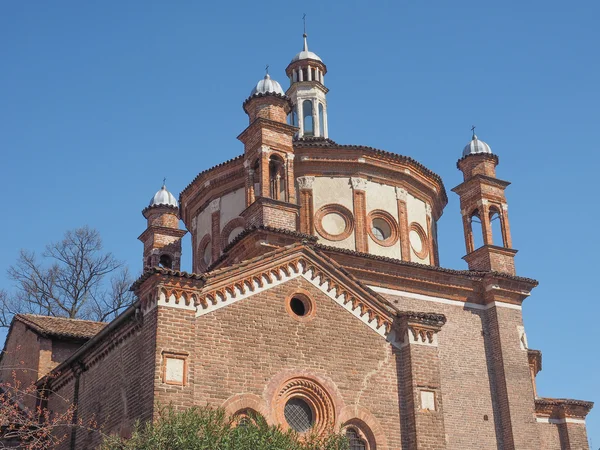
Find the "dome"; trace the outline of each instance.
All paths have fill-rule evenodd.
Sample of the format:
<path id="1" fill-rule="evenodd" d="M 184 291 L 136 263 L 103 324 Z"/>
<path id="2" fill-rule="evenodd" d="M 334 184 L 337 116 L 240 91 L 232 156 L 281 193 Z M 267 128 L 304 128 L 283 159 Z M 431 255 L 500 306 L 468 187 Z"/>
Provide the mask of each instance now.
<path id="1" fill-rule="evenodd" d="M 155 194 L 151 200 L 149 205 L 150 207 L 154 206 L 165 205 L 174 207 L 178 208 L 178 203 L 176 199 L 173 194 L 168 191 L 165 184 L 163 184 L 162 188 Z"/>
<path id="2" fill-rule="evenodd" d="M 465 147 L 463 151 L 463 157 L 474 154 L 492 154 L 491 148 L 488 144 L 483 141 L 479 140 L 474 133 L 472 140 Z"/>
<path id="3" fill-rule="evenodd" d="M 307 36 L 305 33 L 304 38 L 304 46 L 303 50 L 296 55 L 292 60 L 291 63 L 301 60 L 309 59 L 316 60 L 320 62 L 322 62 L 321 58 L 313 52 L 312 52 L 308 50 L 307 40 Z"/>
<path id="4" fill-rule="evenodd" d="M 258 94 L 263 94 L 270 93 L 282 95 L 286 95 L 282 88 L 280 84 L 276 81 L 270 78 L 269 74 L 266 74 L 264 78 L 258 82 L 255 88 L 251 92 L 250 96 Z"/>

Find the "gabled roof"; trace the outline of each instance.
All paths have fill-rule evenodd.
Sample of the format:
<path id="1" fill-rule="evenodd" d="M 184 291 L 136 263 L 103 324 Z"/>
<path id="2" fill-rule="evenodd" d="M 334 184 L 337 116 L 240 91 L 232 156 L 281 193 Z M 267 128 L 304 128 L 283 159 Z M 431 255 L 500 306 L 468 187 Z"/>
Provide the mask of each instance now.
<path id="1" fill-rule="evenodd" d="M 246 298 L 297 277 L 302 277 L 319 289 L 382 336 L 386 336 L 399 312 L 389 301 L 360 282 L 332 259 L 308 245 L 301 243 L 295 243 L 242 262 L 214 270 L 205 274 L 205 283 L 198 297 L 197 315 L 204 315 L 235 302 Z"/>
<path id="2" fill-rule="evenodd" d="M 45 337 L 52 337 L 72 339 L 89 339 L 95 335 L 108 324 L 103 322 L 56 317 L 28 314 L 16 314 L 13 320 L 21 322 L 30 328 L 35 332 Z"/>

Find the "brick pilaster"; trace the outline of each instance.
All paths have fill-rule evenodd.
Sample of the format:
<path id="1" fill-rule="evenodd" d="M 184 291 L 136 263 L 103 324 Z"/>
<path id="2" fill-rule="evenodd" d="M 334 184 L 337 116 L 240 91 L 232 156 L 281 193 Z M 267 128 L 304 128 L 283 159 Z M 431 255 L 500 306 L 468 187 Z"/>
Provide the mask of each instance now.
<path id="1" fill-rule="evenodd" d="M 400 235 L 401 259 L 404 261 L 410 261 L 410 252 L 409 229 L 407 206 L 407 190 L 397 187 L 396 188 L 396 193 L 398 214 L 400 229 L 399 231 Z"/>
<path id="2" fill-rule="evenodd" d="M 400 387 L 403 400 L 401 404 L 403 449 L 418 450 L 442 450 L 446 448 L 446 436 L 444 422 L 441 384 L 440 361 L 438 349 L 438 333 L 445 322 L 445 316 L 437 314 L 409 313 L 402 313 L 399 318 L 399 332 L 403 342 L 400 346 L 401 362 Z"/>
<path id="3" fill-rule="evenodd" d="M 353 191 L 353 205 L 355 221 L 355 240 L 356 250 L 360 252 L 368 252 L 367 214 L 366 207 L 366 179 L 353 177 L 351 180 Z"/>
<path id="4" fill-rule="evenodd" d="M 214 200 L 209 204 L 208 208 L 211 213 L 211 233 L 212 239 L 211 246 L 212 250 L 211 253 L 213 262 L 217 260 L 220 255 L 221 249 L 221 243 L 220 241 L 221 237 L 220 214 L 220 198 Z"/>
<path id="5" fill-rule="evenodd" d="M 306 176 L 297 178 L 300 198 L 300 231 L 307 234 L 314 235 L 314 213 L 313 190 L 313 185 L 315 177 Z"/>
<path id="6" fill-rule="evenodd" d="M 486 288 L 486 300 L 491 306 L 486 312 L 484 336 L 492 392 L 496 429 L 504 450 L 536 450 L 540 448 L 539 438 L 535 416 L 534 394 L 528 355 L 520 308 L 503 302 L 493 294 L 493 285 L 489 284 Z"/>
<path id="7" fill-rule="evenodd" d="M 427 231 L 426 229 L 427 235 L 427 243 L 429 251 L 430 264 L 436 266 L 437 262 L 435 248 L 432 226 L 432 221 L 431 206 L 428 204 L 426 204 L 426 219 Z"/>

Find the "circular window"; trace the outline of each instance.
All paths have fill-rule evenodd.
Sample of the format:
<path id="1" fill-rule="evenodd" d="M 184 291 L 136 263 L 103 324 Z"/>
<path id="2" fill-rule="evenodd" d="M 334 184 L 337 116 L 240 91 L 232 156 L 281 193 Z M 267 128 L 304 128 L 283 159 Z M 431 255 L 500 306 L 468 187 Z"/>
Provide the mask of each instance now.
<path id="1" fill-rule="evenodd" d="M 354 222 L 352 214 L 346 207 L 336 204 L 322 206 L 315 214 L 315 228 L 319 235 L 328 240 L 333 241 L 340 241 L 346 239 L 351 235 L 354 228 Z"/>
<path id="2" fill-rule="evenodd" d="M 203 256 L 203 260 L 204 262 L 207 266 L 210 265 L 210 264 L 212 260 L 212 250 L 211 245 L 206 245 L 206 246 L 204 249 Z"/>
<path id="3" fill-rule="evenodd" d="M 429 251 L 427 244 L 427 236 L 423 228 L 417 223 L 413 222 L 410 226 L 409 237 L 410 244 L 413 251 L 418 258 L 423 260 L 427 258 Z"/>
<path id="4" fill-rule="evenodd" d="M 315 310 L 313 302 L 309 296 L 308 292 L 296 292 L 287 298 L 286 307 L 287 312 L 295 319 L 301 321 L 306 321 L 311 319 L 314 314 L 314 310 Z"/>
<path id="5" fill-rule="evenodd" d="M 376 210 L 369 213 L 370 224 L 367 231 L 372 240 L 379 245 L 387 247 L 394 245 L 398 240 L 399 234 L 396 219 L 390 214 L 382 210 Z"/>
<path id="6" fill-rule="evenodd" d="M 290 300 L 290 307 L 293 313 L 299 316 L 303 316 L 307 313 L 307 309 L 304 303 L 301 299 L 295 297 Z"/>
<path id="7" fill-rule="evenodd" d="M 371 230 L 373 234 L 378 240 L 383 241 L 387 239 L 391 236 L 391 231 L 389 223 L 383 219 L 379 218 L 375 218 L 372 222 Z"/>
<path id="8" fill-rule="evenodd" d="M 314 425 L 314 419 L 311 407 L 303 399 L 295 397 L 297 398 L 292 398 L 285 404 L 284 411 L 284 416 L 289 426 L 296 431 L 300 433 L 308 431 Z"/>

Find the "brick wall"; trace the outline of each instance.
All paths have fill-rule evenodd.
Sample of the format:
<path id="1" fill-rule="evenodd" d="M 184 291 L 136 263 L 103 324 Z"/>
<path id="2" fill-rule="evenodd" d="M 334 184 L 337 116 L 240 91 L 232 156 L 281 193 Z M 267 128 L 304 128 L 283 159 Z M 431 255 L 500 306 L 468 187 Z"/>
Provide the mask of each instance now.
<path id="1" fill-rule="evenodd" d="M 145 315 L 142 326 L 138 326 L 133 318 L 117 329 L 95 349 L 89 352 L 83 359 L 85 367 L 79 378 L 78 407 L 78 417 L 86 424 L 93 420 L 101 428 L 104 433 L 126 435 L 130 433 L 136 420 L 149 420 L 153 413 L 153 384 L 154 380 L 156 309 Z M 56 411 L 63 410 L 67 407 L 64 398 L 72 403 L 75 393 L 75 379 L 73 378 L 65 385 L 60 387 L 49 396 L 48 407 Z M 76 448 L 94 448 L 101 440 L 101 435 L 95 430 L 87 430 L 79 428 L 76 433 Z M 70 438 L 60 447 L 65 449 L 70 448 Z M 63 376 L 72 376 L 72 371 L 68 370 Z M 56 379 L 56 384 L 60 384 L 60 376 Z"/>
<path id="2" fill-rule="evenodd" d="M 26 387 L 37 381 L 38 375 L 40 348 L 40 343 L 37 334 L 30 330 L 26 325 L 18 321 L 14 321 L 12 327 L 8 340 L 5 345 L 5 351 L 2 355 L 2 359 L 0 363 L 0 383 L 9 383 L 13 384 L 13 370 L 18 380 Z M 35 408 L 35 398 L 30 399 L 25 399 L 25 403 L 28 408 Z"/>
<path id="3" fill-rule="evenodd" d="M 342 409 L 365 408 L 375 417 L 385 434 L 388 446 L 379 441 L 377 448 L 383 450 L 400 448 L 400 418 L 398 398 L 398 371 L 401 366 L 389 343 L 350 313 L 342 308 L 302 278 L 298 278 L 200 317 L 196 329 L 196 358 L 194 362 L 195 392 L 196 404 L 222 404 L 235 394 L 249 394 L 260 397 L 267 405 L 267 414 L 274 414 L 271 402 L 278 383 L 274 380 L 288 376 L 304 375 L 324 380 L 337 405 L 338 414 Z M 307 322 L 301 322 L 291 317 L 286 310 L 285 298 L 297 289 L 305 289 L 315 300 L 316 312 L 314 318 Z M 268 420 L 277 421 L 272 415 Z M 351 419 L 346 412 L 345 419 Z"/>

